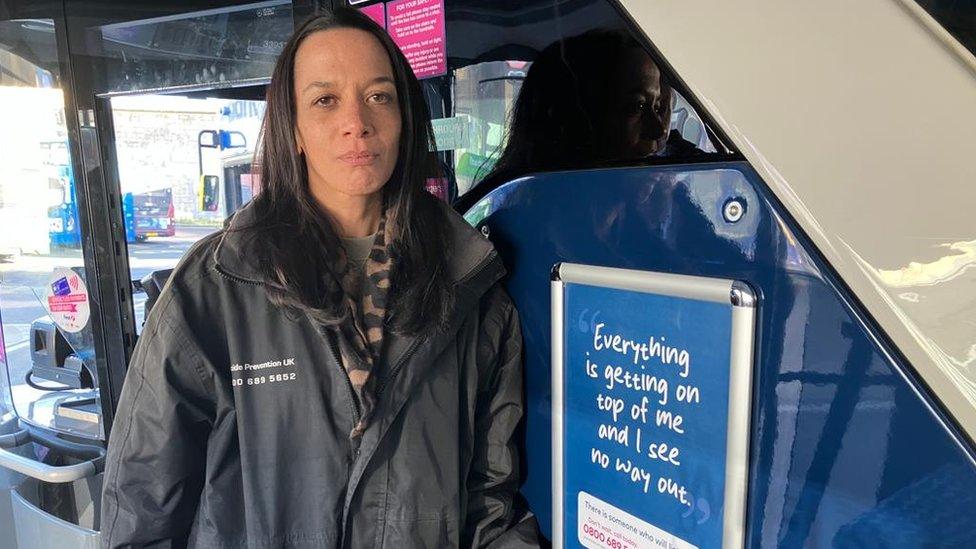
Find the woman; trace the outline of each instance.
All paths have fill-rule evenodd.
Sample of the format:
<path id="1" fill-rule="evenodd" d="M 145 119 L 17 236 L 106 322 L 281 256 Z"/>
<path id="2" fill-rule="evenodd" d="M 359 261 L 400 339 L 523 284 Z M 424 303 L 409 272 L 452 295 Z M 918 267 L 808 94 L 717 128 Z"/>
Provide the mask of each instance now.
<path id="1" fill-rule="evenodd" d="M 381 29 L 356 11 L 341 10 L 306 21 L 284 47 L 270 83 L 260 160 L 264 192 L 231 219 L 227 228 L 190 249 L 153 309 L 131 363 L 114 424 L 106 463 L 101 520 L 104 546 L 287 547 L 535 547 L 536 521 L 518 505 L 518 462 L 514 433 L 522 413 L 520 335 L 516 311 L 497 283 L 504 271 L 490 243 L 422 189 L 430 167 L 431 128 L 420 86 L 397 47 Z"/>
<path id="2" fill-rule="evenodd" d="M 628 31 L 621 29 L 596 29 L 552 43 L 542 50 L 529 69 L 512 112 L 507 143 L 498 161 L 476 186 L 460 197 L 456 204 L 458 211 L 465 211 L 499 185 L 530 173 L 636 164 L 657 156 L 690 157 L 702 154 L 692 143 L 685 141 L 677 130 L 670 130 L 674 93 L 666 77 L 643 47 Z"/>

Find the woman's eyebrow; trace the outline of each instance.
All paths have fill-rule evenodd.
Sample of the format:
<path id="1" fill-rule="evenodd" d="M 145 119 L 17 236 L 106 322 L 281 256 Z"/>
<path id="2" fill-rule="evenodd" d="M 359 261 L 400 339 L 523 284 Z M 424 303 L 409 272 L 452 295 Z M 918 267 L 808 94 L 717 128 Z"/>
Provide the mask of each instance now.
<path id="1" fill-rule="evenodd" d="M 307 91 L 312 87 L 325 88 L 331 88 L 335 86 L 332 82 L 324 81 L 313 81 L 304 88 L 303 93 Z"/>
<path id="2" fill-rule="evenodd" d="M 391 77 L 387 76 L 380 76 L 372 79 L 369 83 L 369 85 L 372 85 L 380 83 L 388 83 L 392 85 L 396 85 L 394 81 Z"/>
<path id="3" fill-rule="evenodd" d="M 328 81 L 313 81 L 304 88 L 303 93 L 314 87 L 327 89 L 330 88 L 335 87 L 335 83 Z M 366 85 L 373 85 L 381 83 L 387 83 L 395 86 L 394 80 L 388 76 L 379 76 L 370 80 Z"/>

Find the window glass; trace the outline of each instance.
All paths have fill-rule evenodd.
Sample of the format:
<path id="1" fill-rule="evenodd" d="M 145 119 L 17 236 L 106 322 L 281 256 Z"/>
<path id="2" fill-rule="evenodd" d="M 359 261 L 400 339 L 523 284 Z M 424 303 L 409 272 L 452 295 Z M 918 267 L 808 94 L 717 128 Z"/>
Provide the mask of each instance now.
<path id="1" fill-rule="evenodd" d="M 103 70 L 100 74 L 99 91 L 115 93 L 180 87 L 231 86 L 268 80 L 278 55 L 293 29 L 291 0 L 275 0 L 244 5 L 142 20 L 121 22 L 92 28 L 89 37 L 91 54 L 99 59 Z"/>
<path id="2" fill-rule="evenodd" d="M 471 135 L 482 137 L 477 157 L 461 154 L 458 158 L 458 185 L 461 195 L 475 184 L 487 179 L 493 184 L 529 173 L 656 161 L 663 158 L 682 159 L 716 152 L 701 118 L 637 40 L 621 27 L 591 29 L 579 34 L 558 37 L 531 60 L 521 61 L 524 71 L 513 71 L 519 76 L 507 77 L 504 73 L 478 78 L 485 63 L 455 70 L 455 113 L 463 109 L 485 115 L 470 117 Z M 470 174 L 470 181 L 461 178 Z"/>
<path id="3" fill-rule="evenodd" d="M 201 238 L 219 229 L 225 219 L 253 197 L 260 187 L 252 162 L 265 106 L 263 101 L 237 100 L 160 95 L 112 97 L 110 102 L 115 136 L 114 140 L 129 255 L 130 275 L 139 290 L 133 294 L 136 328 L 139 333 L 145 318 L 147 300 L 152 299 L 155 293 L 152 280 L 145 278 L 152 273 L 173 268 L 188 248 Z"/>
<path id="4" fill-rule="evenodd" d="M 704 123 L 695 110 L 678 90 L 674 90 L 672 100 L 672 111 L 670 123 L 670 130 L 679 132 L 681 138 L 687 141 L 700 151 L 708 153 L 717 153 L 716 148 L 709 137 Z"/>
<path id="5" fill-rule="evenodd" d="M 465 125 L 464 138 L 447 147 L 437 144 L 453 171 L 458 210 L 465 211 L 495 186 L 528 173 L 607 166 L 700 160 L 727 150 L 717 146 L 704 118 L 697 112 L 679 82 L 660 68 L 642 40 L 630 33 L 616 8 L 605 0 L 531 0 L 519 1 L 445 0 L 446 34 L 450 96 L 446 116 Z"/>
<path id="6" fill-rule="evenodd" d="M 82 257 L 76 180 L 68 150 L 64 98 L 58 61 L 54 20 L 47 19 L 0 21 L 0 160 L 0 362 L 1 416 L 6 408 L 30 423 L 87 438 L 100 439 L 102 431 L 86 274 Z"/>
<path id="7" fill-rule="evenodd" d="M 77 30 L 72 33 L 72 47 L 92 63 L 83 73 L 92 75 L 89 84 L 112 119 L 98 128 L 100 142 L 108 147 L 106 178 L 117 176 L 132 286 L 134 328 L 138 335 L 168 273 L 195 242 L 220 228 L 224 220 L 260 191 L 260 182 L 252 165 L 265 105 L 263 100 L 277 57 L 294 28 L 294 11 L 291 0 L 272 0 L 173 14 L 171 7 L 161 6 L 157 9 L 120 10 L 115 21 L 77 16 Z"/>
<path id="8" fill-rule="evenodd" d="M 465 194 L 475 182 L 479 181 L 490 171 L 501 152 L 503 147 L 508 118 L 528 69 L 531 63 L 526 61 L 491 61 L 461 67 L 454 71 L 454 115 L 460 117 L 467 128 L 466 146 L 454 149 L 455 172 L 458 194 Z"/>
<path id="9" fill-rule="evenodd" d="M 695 110 L 679 83 L 659 67 L 641 40 L 627 31 L 627 23 L 608 0 L 427 0 L 415 2 L 365 0 L 352 3 L 384 25 L 405 52 L 418 76 L 434 94 L 430 98 L 437 147 L 457 208 L 464 211 L 498 184 L 529 173 L 604 166 L 686 161 L 727 151 L 716 145 L 703 117 Z M 405 15 L 425 25 L 414 41 L 402 33 L 400 20 Z M 440 59 L 441 38 L 446 45 L 446 75 L 429 61 Z M 444 13 L 443 27 L 430 15 Z"/>
<path id="10" fill-rule="evenodd" d="M 965 47 L 976 56 L 976 3 L 971 0 L 917 0 L 918 4 L 922 7 Z"/>

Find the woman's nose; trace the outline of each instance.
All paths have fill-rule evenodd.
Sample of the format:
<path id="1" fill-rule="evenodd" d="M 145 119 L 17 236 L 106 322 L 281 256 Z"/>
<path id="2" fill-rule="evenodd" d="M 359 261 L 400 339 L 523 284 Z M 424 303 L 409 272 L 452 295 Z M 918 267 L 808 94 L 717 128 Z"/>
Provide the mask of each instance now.
<path id="1" fill-rule="evenodd" d="M 642 124 L 643 135 L 652 139 L 658 139 L 664 135 L 666 127 L 666 122 L 662 118 L 661 114 L 657 113 L 654 109 L 648 108 L 643 115 Z M 671 120 L 667 120 L 667 124 L 669 124 Z"/>
<path id="2" fill-rule="evenodd" d="M 372 135 L 374 130 L 371 123 L 368 112 L 364 105 L 355 102 L 348 103 L 343 113 L 342 122 L 342 130 L 344 135 L 356 137 L 366 137 Z"/>

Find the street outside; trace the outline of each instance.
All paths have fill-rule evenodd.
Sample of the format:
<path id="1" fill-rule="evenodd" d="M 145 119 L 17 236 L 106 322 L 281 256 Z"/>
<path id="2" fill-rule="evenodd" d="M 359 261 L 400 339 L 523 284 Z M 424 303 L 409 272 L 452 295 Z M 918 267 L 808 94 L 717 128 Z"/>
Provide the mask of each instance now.
<path id="1" fill-rule="evenodd" d="M 46 256 L 25 255 L 15 256 L 8 262 L 0 263 L 0 315 L 6 352 L 6 371 L 0 370 L 0 390 L 5 392 L 9 382 L 18 414 L 24 417 L 28 412 L 28 405 L 44 394 L 25 384 L 25 376 L 31 367 L 30 338 L 30 324 L 40 317 L 48 317 L 42 301 L 45 297 L 49 278 L 55 268 L 82 266 L 81 250 L 57 250 Z M 139 280 L 155 270 L 173 268 L 188 248 L 201 238 L 218 228 L 211 226 L 177 225 L 175 237 L 150 237 L 146 242 L 129 244 L 131 280 Z M 141 293 L 133 295 L 137 331 L 141 332 L 146 294 Z M 0 416 L 3 415 L 4 401 L 8 399 L 4 394 L 0 399 Z"/>

